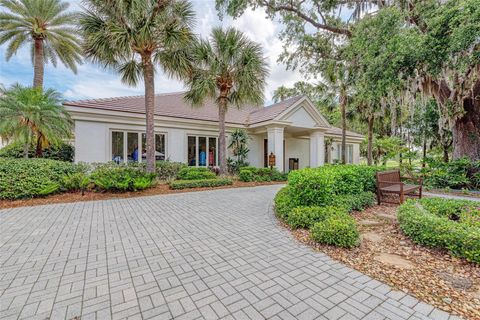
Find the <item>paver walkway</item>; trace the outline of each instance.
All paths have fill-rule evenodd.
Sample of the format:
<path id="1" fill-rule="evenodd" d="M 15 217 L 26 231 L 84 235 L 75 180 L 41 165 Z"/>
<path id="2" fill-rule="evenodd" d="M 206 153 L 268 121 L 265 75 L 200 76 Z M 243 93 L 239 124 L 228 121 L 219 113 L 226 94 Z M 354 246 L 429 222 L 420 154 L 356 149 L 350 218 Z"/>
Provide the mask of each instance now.
<path id="1" fill-rule="evenodd" d="M 296 242 L 277 222 L 271 210 L 272 198 L 280 186 L 266 186 L 253 188 L 230 189 L 159 196 L 31 207 L 4 210 L 0 211 L 1 226 L 0 319 L 198 319 L 385 319 L 448 319 L 449 315 L 402 292 L 394 291 L 389 287 Z"/>

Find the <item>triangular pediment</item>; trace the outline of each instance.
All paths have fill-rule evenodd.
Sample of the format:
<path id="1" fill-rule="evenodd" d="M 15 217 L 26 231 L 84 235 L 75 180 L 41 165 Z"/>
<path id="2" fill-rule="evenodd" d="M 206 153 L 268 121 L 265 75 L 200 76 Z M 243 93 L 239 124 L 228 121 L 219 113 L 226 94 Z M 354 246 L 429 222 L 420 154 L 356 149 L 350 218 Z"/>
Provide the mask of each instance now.
<path id="1" fill-rule="evenodd" d="M 327 128 L 331 126 L 328 122 L 319 111 L 307 97 L 305 97 L 299 101 L 295 104 L 290 107 L 277 117 L 275 120 L 291 122 L 290 126 L 310 128 L 321 127 L 325 127 Z"/>

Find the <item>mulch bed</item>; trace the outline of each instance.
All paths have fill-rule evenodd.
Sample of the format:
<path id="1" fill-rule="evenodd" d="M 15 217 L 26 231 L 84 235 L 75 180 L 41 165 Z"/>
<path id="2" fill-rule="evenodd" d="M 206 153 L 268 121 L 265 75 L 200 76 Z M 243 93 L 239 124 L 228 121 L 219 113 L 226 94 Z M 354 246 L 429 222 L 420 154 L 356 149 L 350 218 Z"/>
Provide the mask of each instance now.
<path id="1" fill-rule="evenodd" d="M 359 229 L 362 234 L 374 234 L 374 240 L 363 239 L 359 247 L 352 249 L 345 249 L 319 244 L 312 241 L 308 230 L 290 230 L 297 240 L 325 253 L 334 259 L 342 262 L 351 267 L 376 279 L 388 284 L 394 288 L 410 294 L 445 311 L 461 316 L 467 319 L 480 319 L 480 266 L 451 256 L 445 251 L 428 248 L 412 243 L 401 231 L 395 219 L 396 205 L 380 205 L 353 214 L 359 225 Z M 411 263 L 411 268 L 402 268 L 375 260 L 381 253 L 385 253 L 397 255 Z M 289 227 L 282 223 L 287 228 Z"/>
<path id="2" fill-rule="evenodd" d="M 167 184 L 159 184 L 152 188 L 141 191 L 121 193 L 103 192 L 95 192 L 91 191 L 87 192 L 83 196 L 79 193 L 63 193 L 50 195 L 46 197 L 40 198 L 16 200 L 0 200 L 0 209 L 42 205 L 60 203 L 65 203 L 85 201 L 103 200 L 121 198 L 126 198 L 157 195 L 179 193 L 202 191 L 218 189 L 261 186 L 262 185 L 282 184 L 285 182 L 244 182 L 235 180 L 232 185 L 213 187 L 206 187 L 177 190 L 171 190 Z"/>

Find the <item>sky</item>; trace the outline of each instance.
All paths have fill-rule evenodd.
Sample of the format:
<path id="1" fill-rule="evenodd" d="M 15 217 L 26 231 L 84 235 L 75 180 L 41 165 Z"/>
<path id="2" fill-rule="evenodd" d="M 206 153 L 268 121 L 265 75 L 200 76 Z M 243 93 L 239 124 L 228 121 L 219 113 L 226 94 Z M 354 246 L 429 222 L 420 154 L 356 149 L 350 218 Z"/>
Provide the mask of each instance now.
<path id="1" fill-rule="evenodd" d="M 192 0 L 193 5 L 196 12 L 196 24 L 194 32 L 204 38 L 208 36 L 212 27 L 217 26 L 227 27 L 232 26 L 242 31 L 251 39 L 261 44 L 264 50 L 264 55 L 269 65 L 270 72 L 265 90 L 266 104 L 271 103 L 273 92 L 279 85 L 291 86 L 296 82 L 302 80 L 302 76 L 298 71 L 286 70 L 285 65 L 278 63 L 277 59 L 282 51 L 282 43 L 277 37 L 282 27 L 279 22 L 268 19 L 262 9 L 250 10 L 238 19 L 224 18 L 221 22 L 218 18 L 214 0 Z M 142 83 L 136 87 L 130 87 L 121 83 L 119 75 L 113 72 L 86 60 L 78 69 L 77 75 L 59 63 L 55 69 L 51 64 L 47 64 L 45 69 L 44 88 L 53 88 L 62 93 L 66 100 L 72 100 L 144 94 Z M 1 45 L 0 50 L 0 83 L 7 87 L 15 82 L 25 85 L 31 85 L 33 78 L 33 68 L 28 45 L 21 49 L 7 62 L 5 58 L 6 45 Z M 160 71 L 156 74 L 155 81 L 156 93 L 164 93 L 181 91 L 185 89 L 182 83 L 167 76 Z M 80 10 L 81 0 L 69 0 L 71 9 Z"/>

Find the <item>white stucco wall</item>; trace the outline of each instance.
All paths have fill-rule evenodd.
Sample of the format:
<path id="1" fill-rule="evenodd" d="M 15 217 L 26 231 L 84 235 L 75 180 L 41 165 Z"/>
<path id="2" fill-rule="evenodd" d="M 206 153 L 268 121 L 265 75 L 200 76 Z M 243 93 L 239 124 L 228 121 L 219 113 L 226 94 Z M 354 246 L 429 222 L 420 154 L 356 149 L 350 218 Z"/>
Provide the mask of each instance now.
<path id="1" fill-rule="evenodd" d="M 299 158 L 299 169 L 305 168 L 310 166 L 310 139 L 286 138 L 285 141 L 285 172 L 288 172 L 289 166 L 289 158 Z"/>
<path id="2" fill-rule="evenodd" d="M 110 160 L 108 154 L 109 149 L 108 128 L 107 124 L 103 123 L 80 121 L 75 121 L 75 162 L 106 162 Z"/>
<path id="3" fill-rule="evenodd" d="M 247 160 L 251 166 L 259 167 L 263 167 L 264 165 L 264 152 L 263 147 L 264 149 L 264 143 L 265 135 L 261 134 L 251 134 L 249 135 L 250 139 L 248 144 L 249 152 L 247 158 Z"/>

